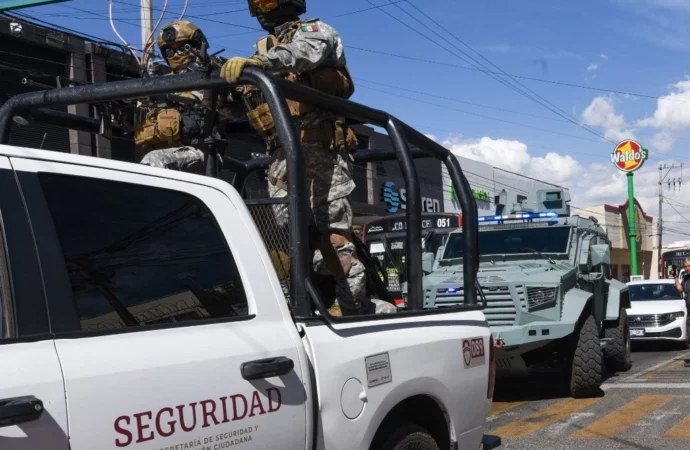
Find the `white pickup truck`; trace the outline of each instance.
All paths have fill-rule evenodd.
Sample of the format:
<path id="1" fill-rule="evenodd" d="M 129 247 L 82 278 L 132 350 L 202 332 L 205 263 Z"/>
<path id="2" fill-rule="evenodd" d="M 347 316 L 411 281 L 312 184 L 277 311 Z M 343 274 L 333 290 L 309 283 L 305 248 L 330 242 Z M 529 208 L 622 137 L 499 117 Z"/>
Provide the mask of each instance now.
<path id="1" fill-rule="evenodd" d="M 342 322 L 317 315 L 311 320 L 296 318 L 286 299 L 265 243 L 243 199 L 230 184 L 215 178 L 91 157 L 0 145 L 0 446 L 4 450 L 172 449 L 176 450 L 229 449 L 489 449 L 500 445 L 500 439 L 484 435 L 494 386 L 494 345 L 484 313 L 476 309 L 373 315 Z"/>

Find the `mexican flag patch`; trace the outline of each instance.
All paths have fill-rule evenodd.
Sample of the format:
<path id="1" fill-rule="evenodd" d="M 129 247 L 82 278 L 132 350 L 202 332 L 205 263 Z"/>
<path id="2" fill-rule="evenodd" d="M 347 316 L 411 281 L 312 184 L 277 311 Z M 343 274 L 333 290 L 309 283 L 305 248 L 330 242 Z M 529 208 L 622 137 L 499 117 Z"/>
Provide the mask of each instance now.
<path id="1" fill-rule="evenodd" d="M 304 32 L 316 32 L 318 31 L 318 27 L 314 24 L 305 24 L 301 25 L 301 31 Z"/>

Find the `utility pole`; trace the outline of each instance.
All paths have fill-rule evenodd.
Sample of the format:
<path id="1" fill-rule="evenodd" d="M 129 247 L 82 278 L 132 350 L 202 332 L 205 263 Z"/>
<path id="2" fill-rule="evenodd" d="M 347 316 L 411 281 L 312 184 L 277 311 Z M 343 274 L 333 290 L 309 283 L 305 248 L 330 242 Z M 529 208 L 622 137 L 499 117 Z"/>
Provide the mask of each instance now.
<path id="1" fill-rule="evenodd" d="M 153 0 L 140 0 L 141 10 L 140 9 L 141 27 L 142 51 L 146 48 L 149 38 L 152 34 L 153 30 Z M 148 57 L 142 54 L 142 58 L 148 60 L 150 64 L 153 60 L 153 47 L 147 52 L 149 53 Z"/>
<path id="2" fill-rule="evenodd" d="M 663 222 L 662 216 L 663 210 L 663 184 L 670 171 L 678 167 L 682 168 L 683 164 L 681 163 L 679 167 L 674 163 L 672 164 L 659 164 L 659 212 L 657 224 L 657 228 L 658 240 L 657 244 L 658 250 L 658 258 L 659 278 L 663 277 L 662 254 L 663 245 L 662 244 Z M 664 175 L 663 173 L 663 169 L 668 169 Z M 674 180 L 674 187 L 675 185 L 675 178 Z"/>

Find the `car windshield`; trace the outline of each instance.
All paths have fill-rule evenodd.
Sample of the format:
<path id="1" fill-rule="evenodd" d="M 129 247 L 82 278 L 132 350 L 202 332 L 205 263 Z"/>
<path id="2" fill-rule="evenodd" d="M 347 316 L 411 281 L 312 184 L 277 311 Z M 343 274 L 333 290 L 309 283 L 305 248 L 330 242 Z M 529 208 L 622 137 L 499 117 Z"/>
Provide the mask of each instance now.
<path id="1" fill-rule="evenodd" d="M 673 284 L 665 283 L 647 283 L 643 284 L 629 285 L 630 301 L 642 301 L 665 300 L 678 300 L 682 298 Z"/>
<path id="2" fill-rule="evenodd" d="M 526 253 L 565 253 L 568 247 L 570 227 L 566 226 L 540 228 L 502 229 L 487 231 L 480 231 L 478 245 L 480 255 L 496 255 Z M 463 233 L 454 233 L 450 237 L 442 259 L 454 259 L 463 257 Z"/>

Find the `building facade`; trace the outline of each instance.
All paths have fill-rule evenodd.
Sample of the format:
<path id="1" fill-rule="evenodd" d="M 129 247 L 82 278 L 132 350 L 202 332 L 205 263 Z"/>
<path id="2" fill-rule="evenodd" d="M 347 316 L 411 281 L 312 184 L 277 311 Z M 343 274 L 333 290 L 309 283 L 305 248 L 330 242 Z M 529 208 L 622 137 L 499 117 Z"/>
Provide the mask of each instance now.
<path id="1" fill-rule="evenodd" d="M 509 213 L 520 209 L 533 210 L 537 207 L 535 194 L 537 190 L 559 188 L 567 190 L 567 188 L 512 172 L 481 162 L 460 156 L 456 156 L 461 168 L 471 187 L 477 204 L 479 215 L 491 215 L 500 212 Z M 461 213 L 461 208 L 447 170 L 444 165 L 442 168 L 443 196 L 444 211 Z"/>
<path id="2" fill-rule="evenodd" d="M 631 273 L 631 253 L 629 244 L 630 222 L 628 216 L 628 203 L 627 200 L 624 204 L 617 206 L 607 204 L 583 208 L 576 212 L 582 215 L 592 215 L 606 231 L 612 243 L 612 249 L 611 260 L 613 277 L 622 282 L 630 281 Z M 652 217 L 646 214 L 637 200 L 635 198 L 634 207 L 638 271 L 638 275 L 643 275 L 645 279 L 654 279 L 658 277 L 658 266 L 655 248 L 656 236 L 656 228 Z"/>

